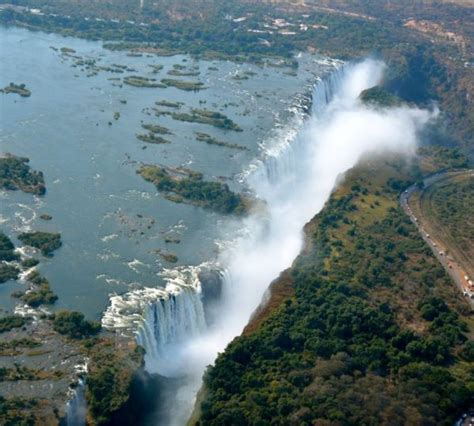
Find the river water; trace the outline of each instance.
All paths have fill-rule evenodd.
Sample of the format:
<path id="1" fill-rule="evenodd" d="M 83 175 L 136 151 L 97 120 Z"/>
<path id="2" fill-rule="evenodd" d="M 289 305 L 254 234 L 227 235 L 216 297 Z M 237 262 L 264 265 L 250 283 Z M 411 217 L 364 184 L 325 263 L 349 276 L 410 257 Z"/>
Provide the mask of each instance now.
<path id="1" fill-rule="evenodd" d="M 29 157 L 33 168 L 45 172 L 48 193 L 42 198 L 16 192 L 0 192 L 2 229 L 13 239 L 18 232 L 35 229 L 61 232 L 64 244 L 52 259 L 42 259 L 40 268 L 60 298 L 55 308 L 79 309 L 111 329 L 133 331 L 146 351 L 146 370 L 164 377 L 170 382 L 157 397 L 161 406 L 149 424 L 185 425 L 205 368 L 243 328 L 271 282 L 280 271 L 290 266 L 303 244 L 302 226 L 320 210 L 343 174 L 365 156 L 385 152 L 414 155 L 419 131 L 437 114 L 406 107 L 387 110 L 361 104 L 359 93 L 380 83 L 386 65 L 371 59 L 347 65 L 303 54 L 296 75 L 281 67 L 198 61 L 185 56 L 159 57 L 148 55 L 132 57 L 123 52 L 106 52 L 99 43 L 0 27 L 2 66 L 0 84 L 23 83 L 33 92 L 30 99 L 1 95 L 0 150 Z M 234 191 L 250 191 L 266 205 L 244 219 L 234 219 L 191 206 L 167 201 L 135 173 L 142 162 L 187 167 L 203 173 L 207 179 L 223 179 Z M 200 71 L 199 79 L 208 89 L 200 92 L 186 92 L 171 88 L 162 89 L 138 88 L 122 85 L 116 74 L 103 70 L 97 75 L 90 75 L 77 64 L 78 57 L 96 60 L 102 67 L 118 64 L 129 69 L 125 74 L 162 78 L 176 66 Z M 183 102 L 182 112 L 198 107 L 223 112 L 244 130 L 238 133 L 153 116 L 151 108 L 158 99 Z M 214 259 L 221 272 L 222 296 L 209 317 L 200 274 Z M 135 139 L 142 123 L 160 124 L 172 129 L 171 144 L 146 146 Z M 195 132 L 206 132 L 220 140 L 245 145 L 245 152 L 195 142 Z M 157 249 L 170 249 L 166 236 L 182 240 L 171 248 L 180 258 L 176 266 L 165 262 L 156 253 Z M 14 303 L 8 294 L 23 283 L 1 285 L 2 307 L 11 309 Z M 314 98 L 311 113 L 304 117 L 301 98 L 312 92 Z M 76 58 L 62 54 L 58 47 L 74 48 Z M 52 214 L 53 220 L 47 223 L 38 218 L 41 213 Z M 164 66 L 158 75 L 152 74 L 151 64 Z"/>
<path id="2" fill-rule="evenodd" d="M 291 75 L 286 68 L 239 65 L 225 61 L 198 61 L 183 55 L 160 57 L 153 55 L 132 57 L 123 52 L 105 50 L 101 43 L 14 28 L 0 27 L 0 87 L 13 83 L 25 83 L 32 93 L 28 99 L 12 94 L 0 94 L 0 151 L 28 157 L 32 168 L 44 172 L 47 190 L 44 198 L 18 192 L 0 192 L 0 227 L 19 246 L 16 235 L 21 231 L 38 230 L 62 233 L 63 245 L 51 259 L 41 258 L 40 271 L 49 281 L 59 298 L 53 309 L 81 310 L 89 317 L 99 319 L 109 301 L 109 295 L 144 287 L 163 286 L 162 269 L 174 267 L 155 254 L 157 249 L 173 251 L 179 257 L 178 265 L 196 265 L 216 257 L 220 241 L 231 239 L 232 219 L 194 206 L 173 203 L 165 199 L 135 172 L 141 163 L 183 166 L 202 172 L 207 179 L 222 179 L 238 192 L 244 190 L 240 178 L 255 158 L 262 156 L 280 130 L 288 127 L 299 113 L 295 106 L 299 97 L 309 91 L 316 78 L 332 67 L 319 58 L 302 55 L 297 75 Z M 226 131 L 205 125 L 175 121 L 168 116 L 155 117 L 150 109 L 159 100 L 183 101 L 183 113 L 192 107 L 220 111 L 236 122 L 244 132 Z M 197 92 L 188 92 L 172 88 L 138 88 L 122 84 L 118 79 L 128 75 L 202 81 L 208 89 Z M 75 64 L 75 59 L 60 52 L 62 46 L 74 49 L 73 56 L 96 60 L 99 66 L 122 65 L 135 70 L 119 74 L 103 71 L 88 77 L 88 71 Z M 144 133 L 141 123 L 159 124 L 169 128 L 174 134 L 166 137 L 173 143 L 164 145 L 144 144 L 135 138 L 136 133 Z M 9 294 L 25 286 L 20 282 L 9 282 L 0 286 L 0 303 L 2 308 L 12 310 L 17 302 Z M 195 140 L 195 132 L 205 132 L 220 140 L 245 146 L 250 150 L 244 151 L 204 144 Z M 166 74 L 177 64 L 200 71 L 199 77 L 171 77 Z M 181 239 L 179 244 L 165 244 L 166 236 Z M 162 65 L 164 69 L 153 75 L 150 65 Z M 51 214 L 54 220 L 44 221 L 38 217 L 43 213 Z M 232 77 L 248 72 L 247 79 L 241 80 Z M 120 112 L 120 119 L 114 120 L 114 112 Z"/>

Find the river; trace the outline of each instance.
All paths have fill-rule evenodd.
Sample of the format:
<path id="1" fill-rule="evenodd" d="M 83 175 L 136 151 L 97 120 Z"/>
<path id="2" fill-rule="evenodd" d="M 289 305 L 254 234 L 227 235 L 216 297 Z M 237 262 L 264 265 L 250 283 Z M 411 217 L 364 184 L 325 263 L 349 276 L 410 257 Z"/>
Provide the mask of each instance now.
<path id="1" fill-rule="evenodd" d="M 50 259 L 42 259 L 39 267 L 59 298 L 53 309 L 79 310 L 91 318 L 99 319 L 108 303 L 109 295 L 143 287 L 159 287 L 166 284 L 160 274 L 164 267 L 174 267 L 155 254 L 157 249 L 173 251 L 178 257 L 178 265 L 197 265 L 215 257 L 221 240 L 227 240 L 232 219 L 194 206 L 173 203 L 160 196 L 152 185 L 135 173 L 141 163 L 161 164 L 174 167 L 182 165 L 203 173 L 206 179 L 222 179 L 237 191 L 243 191 L 240 176 L 265 149 L 265 143 L 299 113 L 295 107 L 299 96 L 306 93 L 316 77 L 330 67 L 320 63 L 319 58 L 302 55 L 297 75 L 289 75 L 288 68 L 262 67 L 235 64 L 227 61 L 198 61 L 183 55 L 168 57 L 145 55 L 138 57 L 104 49 L 102 43 L 15 28 L 0 27 L 1 51 L 0 87 L 13 83 L 24 83 L 33 92 L 30 98 L 21 98 L 14 94 L 0 95 L 0 151 L 28 157 L 32 168 L 44 172 L 47 189 L 46 197 L 38 197 L 18 192 L 0 192 L 0 217 L 2 229 L 19 245 L 16 235 L 21 231 L 40 230 L 62 233 L 63 247 Z M 184 103 L 183 112 L 193 107 L 221 111 L 238 124 L 244 132 L 226 131 L 202 124 L 180 122 L 165 116 L 157 118 L 150 109 L 160 99 Z M 202 81 L 208 89 L 197 92 L 188 92 L 172 88 L 140 88 L 125 85 L 115 79 L 128 75 Z M 144 133 L 141 123 L 161 124 L 173 132 L 167 145 L 146 145 L 135 138 L 136 133 Z M 63 47 L 74 49 L 74 56 L 96 61 L 101 66 L 121 65 L 136 70 L 120 74 L 104 71 L 92 76 L 72 58 L 58 50 Z M 220 140 L 245 146 L 248 152 L 210 145 L 195 141 L 195 132 L 205 132 Z M 9 294 L 24 287 L 23 283 L 9 282 L 0 286 L 1 307 L 12 310 L 17 302 Z M 171 77 L 166 73 L 177 66 L 200 71 L 199 77 Z M 165 244 L 165 236 L 180 239 L 180 244 Z M 46 222 L 38 217 L 43 213 L 51 214 L 53 220 Z M 151 65 L 164 67 L 155 75 Z M 248 79 L 232 78 L 245 73 Z M 114 112 L 120 113 L 120 119 L 114 120 Z"/>

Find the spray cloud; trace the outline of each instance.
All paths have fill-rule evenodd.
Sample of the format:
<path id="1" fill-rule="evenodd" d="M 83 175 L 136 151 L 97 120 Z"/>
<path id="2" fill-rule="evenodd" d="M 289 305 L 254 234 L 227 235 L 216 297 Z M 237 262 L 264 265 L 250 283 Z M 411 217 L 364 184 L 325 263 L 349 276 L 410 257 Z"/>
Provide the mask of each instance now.
<path id="1" fill-rule="evenodd" d="M 332 87 L 323 87 L 328 82 L 322 82 L 315 90 L 313 113 L 296 137 L 291 143 L 273 150 L 273 158 L 264 159 L 248 179 L 249 184 L 258 196 L 267 203 L 266 216 L 252 216 L 245 220 L 244 227 L 247 231 L 233 246 L 221 255 L 221 263 L 226 267 L 224 295 L 220 309 L 220 320 L 203 334 L 190 340 L 183 349 L 183 354 L 190 377 L 194 377 L 182 394 L 183 400 L 189 399 L 188 391 L 196 391 L 206 364 L 212 364 L 215 358 L 235 336 L 239 335 L 260 302 L 271 281 L 292 264 L 303 245 L 303 226 L 323 207 L 340 176 L 357 164 L 362 156 L 380 153 L 396 153 L 412 155 L 416 149 L 418 132 L 436 113 L 409 107 L 382 109 L 363 105 L 358 98 L 362 91 L 381 83 L 385 67 L 384 62 L 368 59 L 360 63 L 343 67 L 331 80 Z M 323 101 L 318 91 L 323 92 Z"/>
<path id="2" fill-rule="evenodd" d="M 223 296 L 216 316 L 218 320 L 202 332 L 189 335 L 187 339 L 160 349 L 160 353 L 172 352 L 172 356 L 166 356 L 167 364 L 161 373 L 168 371 L 173 375 L 177 372 L 187 377 L 186 384 L 181 388 L 172 404 L 170 425 L 185 424 L 201 382 L 202 375 L 206 366 L 213 363 L 216 357 L 234 337 L 240 334 L 260 302 L 270 283 L 285 269 L 289 268 L 303 246 L 303 226 L 321 210 L 341 176 L 365 155 L 387 153 L 414 154 L 418 133 L 437 113 L 404 106 L 387 109 L 364 106 L 359 99 L 360 92 L 381 83 L 385 67 L 384 62 L 368 59 L 360 63 L 347 65 L 334 72 L 328 79 L 320 82 L 314 89 L 312 114 L 292 141 L 279 144 L 276 140 L 265 158 L 258 163 L 247 179 L 249 185 L 266 206 L 265 213 L 256 213 L 244 219 L 241 228 L 244 232 L 234 243 L 220 255 L 219 263 L 225 267 Z M 185 291 L 175 297 L 187 297 Z"/>

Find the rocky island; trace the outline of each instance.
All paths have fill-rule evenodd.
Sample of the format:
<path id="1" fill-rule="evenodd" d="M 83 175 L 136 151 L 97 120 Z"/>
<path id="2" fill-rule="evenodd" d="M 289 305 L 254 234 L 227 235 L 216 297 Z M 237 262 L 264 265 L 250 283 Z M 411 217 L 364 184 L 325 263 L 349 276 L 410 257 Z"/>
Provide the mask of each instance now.
<path id="1" fill-rule="evenodd" d="M 12 93 L 17 94 L 22 97 L 30 97 L 32 92 L 28 89 L 27 89 L 25 84 L 20 84 L 10 83 L 10 84 L 2 89 L 0 89 L 0 92 L 7 94 Z"/>
<path id="2" fill-rule="evenodd" d="M 41 251 L 44 256 L 51 257 L 54 251 L 60 248 L 62 244 L 61 237 L 59 233 L 54 233 L 36 231 L 32 232 L 21 233 L 17 238 L 25 244 L 35 248 Z"/>
<path id="3" fill-rule="evenodd" d="M 171 143 L 170 141 L 160 136 L 158 136 L 153 132 L 150 131 L 148 134 L 137 134 L 135 137 L 143 142 L 153 144 L 166 144 Z"/>

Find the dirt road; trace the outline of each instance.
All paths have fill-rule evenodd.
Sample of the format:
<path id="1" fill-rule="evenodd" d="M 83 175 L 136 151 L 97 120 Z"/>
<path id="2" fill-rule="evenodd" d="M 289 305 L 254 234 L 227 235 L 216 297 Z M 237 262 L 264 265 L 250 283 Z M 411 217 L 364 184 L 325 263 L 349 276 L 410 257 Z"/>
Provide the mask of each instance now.
<path id="1" fill-rule="evenodd" d="M 474 277 L 470 271 L 471 267 L 468 265 L 464 256 L 459 255 L 459 250 L 447 241 L 446 232 L 433 224 L 428 216 L 424 214 L 422 205 L 419 201 L 424 192 L 433 185 L 442 181 L 449 180 L 464 175 L 474 178 L 474 170 L 463 170 L 450 172 L 438 173 L 430 176 L 424 180 L 424 187 L 420 190 L 417 185 L 412 185 L 400 195 L 400 203 L 403 209 L 417 227 L 422 237 L 432 250 L 439 261 L 454 281 L 474 310 Z"/>

